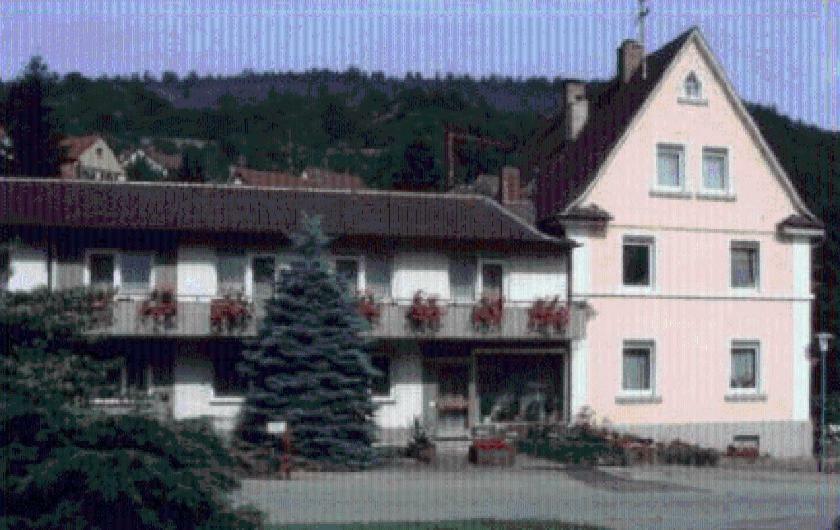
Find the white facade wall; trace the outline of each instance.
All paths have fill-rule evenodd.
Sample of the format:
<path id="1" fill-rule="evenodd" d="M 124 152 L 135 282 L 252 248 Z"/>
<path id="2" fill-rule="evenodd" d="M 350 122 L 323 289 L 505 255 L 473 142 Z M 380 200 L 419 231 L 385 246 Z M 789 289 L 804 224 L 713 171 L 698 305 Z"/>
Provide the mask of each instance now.
<path id="1" fill-rule="evenodd" d="M 12 248 L 10 256 L 11 274 L 8 281 L 8 290 L 13 291 L 25 291 L 49 285 L 49 269 L 46 249 L 23 246 L 16 246 Z"/>
<path id="2" fill-rule="evenodd" d="M 422 418 L 423 414 L 422 393 L 422 359 L 419 353 L 407 353 L 393 356 L 391 360 L 390 369 L 391 393 L 390 397 L 382 397 L 374 398 L 378 405 L 375 415 L 375 420 L 378 426 L 384 429 L 411 429 L 414 417 Z"/>
<path id="3" fill-rule="evenodd" d="M 427 295 L 435 295 L 444 300 L 450 297 L 449 270 L 449 261 L 446 255 L 434 253 L 400 253 L 395 256 L 393 261 L 392 284 L 392 297 L 398 300 L 410 300 L 418 290 L 422 290 Z"/>
<path id="4" fill-rule="evenodd" d="M 562 301 L 567 295 L 567 280 L 565 260 L 559 257 L 513 257 L 503 262 L 506 269 L 506 284 L 505 289 L 508 301 L 512 303 L 522 303 L 530 305 L 534 299 L 559 296 Z"/>
<path id="5" fill-rule="evenodd" d="M 179 296 L 198 297 L 198 298 L 215 296 L 217 292 L 216 255 L 214 249 L 205 247 L 180 247 L 178 251 L 177 274 L 177 291 Z"/>

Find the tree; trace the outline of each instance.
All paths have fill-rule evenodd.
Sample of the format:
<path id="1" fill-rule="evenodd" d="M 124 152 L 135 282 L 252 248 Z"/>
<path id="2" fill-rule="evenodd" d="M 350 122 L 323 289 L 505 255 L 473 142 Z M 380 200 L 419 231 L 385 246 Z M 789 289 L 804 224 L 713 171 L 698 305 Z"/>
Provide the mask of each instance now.
<path id="1" fill-rule="evenodd" d="M 433 149 L 423 139 L 417 138 L 406 146 L 403 152 L 403 166 L 395 181 L 395 187 L 402 189 L 417 190 L 429 190 L 437 188 L 441 181 L 441 175 L 436 163 Z"/>
<path id="2" fill-rule="evenodd" d="M 203 182 L 205 178 L 205 172 L 201 158 L 201 153 L 199 149 L 192 147 L 188 147 L 183 151 L 181 164 L 178 175 L 178 180 L 185 182 Z"/>
<path id="3" fill-rule="evenodd" d="M 43 289 L 28 293 L 0 293 L 0 359 L 2 366 L 0 373 L 0 462 L 1 528 L 257 528 L 259 514 L 231 509 L 225 495 L 238 484 L 232 472 L 232 459 L 208 425 L 197 422 L 162 423 L 139 415 L 103 415 L 87 407 L 87 398 L 110 386 L 104 377 L 111 365 L 95 358 L 83 333 L 92 319 L 91 303 L 96 295 L 84 290 L 54 292 Z"/>
<path id="4" fill-rule="evenodd" d="M 2 119 L 8 128 L 13 154 L 11 164 L 13 172 L 20 175 L 46 177 L 59 175 L 60 151 L 52 117 L 52 109 L 46 102 L 48 86 L 55 81 L 40 57 L 34 57 L 27 66 L 22 76 L 12 83 L 6 94 Z"/>
<path id="5" fill-rule="evenodd" d="M 360 469 L 372 463 L 373 407 L 370 391 L 371 380 L 379 373 L 371 366 L 368 351 L 370 342 L 360 334 L 367 326 L 355 310 L 354 303 L 345 286 L 331 273 L 327 259 L 327 241 L 317 217 L 306 219 L 301 230 L 293 236 L 293 248 L 300 264 L 283 273 L 266 308 L 266 316 L 259 328 L 257 339 L 243 353 L 244 359 L 238 366 L 239 373 L 249 382 L 240 430 L 241 438 L 253 448 L 273 446 L 278 442 L 264 431 L 267 421 L 285 421 L 292 432 L 295 450 L 304 460 L 335 468 Z"/>
<path id="6" fill-rule="evenodd" d="M 162 174 L 159 172 L 154 170 L 144 158 L 138 158 L 135 162 L 129 165 L 126 169 L 126 176 L 129 181 L 157 181 L 162 180 Z"/>

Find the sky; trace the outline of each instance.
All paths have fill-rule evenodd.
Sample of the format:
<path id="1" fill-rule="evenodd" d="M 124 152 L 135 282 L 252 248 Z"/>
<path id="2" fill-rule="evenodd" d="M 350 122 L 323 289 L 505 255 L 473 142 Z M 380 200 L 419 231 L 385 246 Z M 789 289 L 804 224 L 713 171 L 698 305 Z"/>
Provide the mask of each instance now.
<path id="1" fill-rule="evenodd" d="M 41 55 L 51 69 L 60 73 L 75 71 L 92 76 L 149 72 L 158 77 L 166 69 L 182 74 L 235 74 L 247 69 L 258 71 L 303 71 L 311 68 L 341 70 L 351 67 L 402 77 L 407 72 L 419 72 L 425 77 L 449 73 L 480 76 L 608 78 L 615 74 L 615 50 L 621 40 L 639 36 L 635 20 L 637 0 L 162 0 L 0 0 L 0 79 L 16 77 L 32 55 Z M 648 0 L 646 47 L 652 51 L 692 25 L 699 26 L 742 99 L 775 107 L 792 118 L 840 131 L 840 0 Z"/>

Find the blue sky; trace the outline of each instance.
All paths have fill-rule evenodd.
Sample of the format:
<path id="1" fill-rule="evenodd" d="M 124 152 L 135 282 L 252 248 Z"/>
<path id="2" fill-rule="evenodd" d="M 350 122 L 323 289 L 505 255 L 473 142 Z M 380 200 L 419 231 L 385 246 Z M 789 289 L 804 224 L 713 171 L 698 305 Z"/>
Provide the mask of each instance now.
<path id="1" fill-rule="evenodd" d="M 54 71 L 79 71 L 87 75 L 162 72 L 232 74 L 244 69 L 285 71 L 315 68 L 344 69 L 350 66 L 400 76 L 409 71 L 429 76 L 451 72 L 455 74 L 603 78 L 614 75 L 615 49 L 622 39 L 635 36 L 636 0 L 308 0 L 293 1 L 239 0 L 69 0 L 21 1 L 6 0 L 0 3 L 0 75 L 5 80 L 18 74 L 31 55 L 42 55 Z M 648 49 L 656 48 L 691 25 L 699 25 L 741 96 L 747 100 L 775 106 L 790 116 L 840 131 L 840 0 L 650 0 L 647 37 Z"/>

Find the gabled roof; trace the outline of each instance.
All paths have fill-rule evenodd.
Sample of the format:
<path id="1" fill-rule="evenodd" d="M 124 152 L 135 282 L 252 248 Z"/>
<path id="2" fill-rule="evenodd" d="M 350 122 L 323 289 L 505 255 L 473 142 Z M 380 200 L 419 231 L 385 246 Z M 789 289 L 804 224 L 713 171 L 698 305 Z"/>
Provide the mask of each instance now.
<path id="1" fill-rule="evenodd" d="M 99 135 L 87 135 L 85 136 L 72 136 L 64 138 L 60 142 L 60 147 L 64 148 L 63 161 L 68 162 L 76 161 L 83 153 L 101 138 Z"/>
<path id="2" fill-rule="evenodd" d="M 550 154 L 539 175 L 541 192 L 537 197 L 537 219 L 542 224 L 552 217 L 570 214 L 599 177 L 601 168 L 624 137 L 678 55 L 689 41 L 694 40 L 710 61 L 712 69 L 753 137 L 802 216 L 815 222 L 819 222 L 798 194 L 785 171 L 766 142 L 705 41 L 698 27 L 692 27 L 654 52 L 647 55 L 647 75 L 644 79 L 640 67 L 629 82 L 623 84 L 617 79 L 590 101 L 589 119 L 574 141 L 547 146 Z"/>
<path id="3" fill-rule="evenodd" d="M 547 235 L 488 198 L 474 195 L 358 190 L 322 190 L 209 184 L 75 181 L 27 178 L 0 178 L 0 226 L 16 225 L 145 230 L 163 230 L 288 235 L 297 228 L 304 215 L 321 215 L 323 228 L 330 236 L 347 236 L 489 242 L 513 245 L 529 244 L 553 248 L 573 245 L 568 240 Z"/>
<path id="4" fill-rule="evenodd" d="M 658 84 L 667 68 L 694 32 L 694 27 L 647 56 L 647 76 L 643 79 L 640 67 L 629 82 L 623 84 L 616 78 L 590 101 L 589 118 L 575 140 L 548 147 L 549 154 L 545 167 L 541 168 L 539 186 L 542 191 L 537 197 L 537 217 L 542 220 L 565 209 L 587 186 L 595 177 L 598 170 L 624 133 L 642 105 Z"/>

